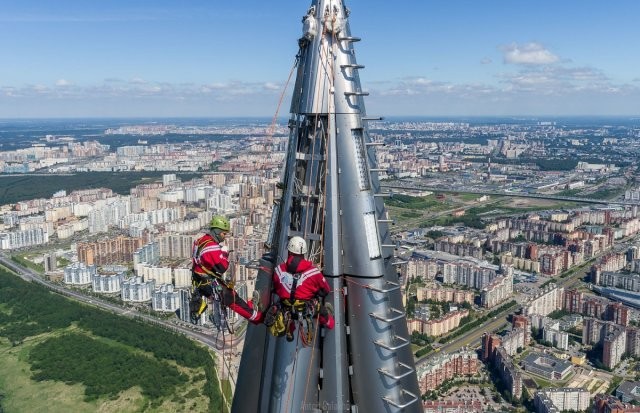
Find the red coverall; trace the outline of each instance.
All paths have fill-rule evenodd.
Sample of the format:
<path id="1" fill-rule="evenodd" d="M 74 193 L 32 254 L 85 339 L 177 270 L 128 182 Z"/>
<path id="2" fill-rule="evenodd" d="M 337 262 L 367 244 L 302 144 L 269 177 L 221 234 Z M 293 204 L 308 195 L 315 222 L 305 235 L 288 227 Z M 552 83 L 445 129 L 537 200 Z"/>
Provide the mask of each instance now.
<path id="1" fill-rule="evenodd" d="M 217 279 L 221 289 L 221 303 L 244 318 L 255 324 L 262 322 L 262 313 L 253 308 L 250 304 L 246 302 L 232 289 L 227 286 L 222 280 L 222 274 L 229 268 L 228 254 L 213 238 L 210 234 L 206 234 L 194 242 L 192 253 L 192 277 L 198 287 L 198 292 L 209 299 L 213 294 L 213 287 L 209 281 L 211 277 Z"/>
<path id="2" fill-rule="evenodd" d="M 326 296 L 330 291 L 330 287 L 323 275 L 310 261 L 304 259 L 300 259 L 296 269 L 292 267 L 296 264 L 291 261 L 293 261 L 295 255 L 290 254 L 287 261 L 277 266 L 273 276 L 273 284 L 274 292 L 279 296 L 281 300 L 288 299 L 292 301 L 290 297 L 294 279 L 293 274 L 298 274 L 299 278 L 296 286 L 294 299 L 308 301 L 314 298 Z M 329 313 L 325 315 L 320 314 L 318 318 L 319 323 L 326 326 L 329 329 L 333 329 L 335 325 L 334 317 Z"/>

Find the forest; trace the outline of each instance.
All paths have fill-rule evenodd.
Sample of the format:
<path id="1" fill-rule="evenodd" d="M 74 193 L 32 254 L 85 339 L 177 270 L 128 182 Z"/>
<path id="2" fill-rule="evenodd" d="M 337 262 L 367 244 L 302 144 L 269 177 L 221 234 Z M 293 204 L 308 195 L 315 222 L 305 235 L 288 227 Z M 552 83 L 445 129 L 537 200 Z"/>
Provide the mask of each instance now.
<path id="1" fill-rule="evenodd" d="M 200 371 L 201 380 L 207 379 L 202 386 L 202 393 L 210 399 L 208 411 L 220 411 L 222 402 L 215 370 L 215 364 L 209 350 L 184 336 L 137 320 L 120 317 L 114 314 L 69 300 L 41 286 L 24 281 L 0 267 L 0 336 L 8 339 L 12 346 L 20 346 L 28 339 L 43 335 L 47 337 L 31 350 L 28 357 L 33 381 L 54 380 L 69 384 L 82 383 L 85 387 L 85 399 L 90 400 L 100 398 L 112 398 L 121 391 L 136 386 L 142 389 L 142 394 L 157 406 L 168 397 L 177 398 L 186 379 L 177 367 Z"/>
<path id="2" fill-rule="evenodd" d="M 97 188 L 111 188 L 115 194 L 129 195 L 131 188 L 139 184 L 153 182 L 162 178 L 166 171 L 143 171 L 141 172 L 88 172 L 65 175 L 22 175 L 0 176 L 0 205 L 8 204 L 30 199 L 45 198 L 51 198 L 54 193 L 61 190 L 65 190 L 69 193 L 75 190 Z M 200 173 L 183 173 L 176 176 L 185 181 L 201 175 Z"/>

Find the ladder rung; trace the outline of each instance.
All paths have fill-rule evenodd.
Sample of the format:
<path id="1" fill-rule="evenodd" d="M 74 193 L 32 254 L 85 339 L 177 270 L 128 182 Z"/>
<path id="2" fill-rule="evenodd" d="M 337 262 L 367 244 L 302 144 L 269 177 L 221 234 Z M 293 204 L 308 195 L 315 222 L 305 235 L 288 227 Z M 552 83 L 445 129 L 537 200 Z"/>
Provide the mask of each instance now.
<path id="1" fill-rule="evenodd" d="M 369 92 L 344 92 L 344 95 L 347 96 L 368 96 L 369 94 Z"/>
<path id="2" fill-rule="evenodd" d="M 381 247 L 386 248 L 395 248 L 393 249 L 397 248 L 397 245 L 393 244 L 382 244 Z"/>
<path id="3" fill-rule="evenodd" d="M 395 402 L 388 397 L 383 397 L 383 400 L 390 404 L 391 404 L 400 409 L 403 409 L 409 406 L 419 400 L 417 396 L 410 392 L 403 389 L 402 392 L 407 394 L 411 396 L 413 399 L 407 403 L 401 404 Z"/>
<path id="4" fill-rule="evenodd" d="M 348 37 L 341 37 L 337 39 L 340 41 L 358 42 L 361 41 L 361 38 L 350 36 Z"/>
<path id="5" fill-rule="evenodd" d="M 374 341 L 374 345 L 375 344 L 390 351 L 395 351 L 408 345 L 410 345 L 410 341 L 398 336 L 394 336 L 394 338 L 400 340 L 401 342 L 402 343 L 396 346 L 391 346 L 379 340 Z"/>
<path id="6" fill-rule="evenodd" d="M 378 369 L 379 372 L 388 377 L 392 379 L 397 381 L 413 373 L 415 370 L 411 367 L 401 362 L 398 362 L 398 365 L 403 367 L 407 370 L 405 372 L 397 376 L 392 374 L 384 369 Z"/>
<path id="7" fill-rule="evenodd" d="M 369 168 L 370 172 L 386 172 L 387 170 L 387 168 Z"/>
<path id="8" fill-rule="evenodd" d="M 362 117 L 362 120 L 365 121 L 379 121 L 384 120 L 384 117 L 380 116 L 376 116 L 378 117 Z"/>
<path id="9" fill-rule="evenodd" d="M 360 69 L 366 68 L 365 67 L 364 65 L 354 64 L 344 64 L 339 66 L 342 68 Z"/>
<path id="10" fill-rule="evenodd" d="M 299 160 L 323 160 L 325 159 L 324 155 L 320 154 L 311 154 L 296 152 L 296 159 Z"/>
<path id="11" fill-rule="evenodd" d="M 399 320 L 405 317 L 405 313 L 394 308 L 391 308 L 391 311 L 399 315 L 390 318 L 386 318 L 380 315 L 373 313 L 369 313 L 370 316 L 384 322 L 389 323 Z"/>
<path id="12" fill-rule="evenodd" d="M 390 219 L 378 219 L 378 222 L 381 223 L 394 223 L 394 220 Z"/>
<path id="13" fill-rule="evenodd" d="M 390 193 L 380 193 L 376 194 L 373 194 L 374 197 L 390 197 L 393 195 Z"/>
<path id="14" fill-rule="evenodd" d="M 368 285 L 365 287 L 367 288 L 380 293 L 386 293 L 400 289 L 400 287 L 399 283 L 392 282 L 390 281 L 386 281 L 386 283 L 391 285 L 394 286 L 388 289 L 382 289 Z"/>
<path id="15" fill-rule="evenodd" d="M 383 142 L 369 142 L 364 144 L 366 145 L 364 146 L 385 146 L 387 145 Z"/>
<path id="16" fill-rule="evenodd" d="M 296 193 L 292 194 L 292 197 L 297 198 L 302 198 L 303 200 L 308 198 L 311 199 L 315 199 L 320 197 L 320 195 L 319 194 L 309 193 L 299 192 L 301 193 Z"/>

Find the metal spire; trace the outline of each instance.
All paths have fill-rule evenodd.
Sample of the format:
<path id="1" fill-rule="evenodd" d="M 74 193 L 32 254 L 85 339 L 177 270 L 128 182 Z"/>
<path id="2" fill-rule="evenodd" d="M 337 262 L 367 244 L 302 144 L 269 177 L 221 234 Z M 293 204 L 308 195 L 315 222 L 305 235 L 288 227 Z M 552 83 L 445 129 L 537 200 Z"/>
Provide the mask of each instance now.
<path id="1" fill-rule="evenodd" d="M 349 11 L 341 0 L 314 0 L 303 18 L 303 35 L 299 40 L 297 77 L 292 99 L 288 151 L 282 182 L 282 196 L 275 205 L 268 245 L 277 256 L 277 264 L 285 259 L 287 239 L 299 234 L 309 242 L 309 258 L 320 266 L 333 291 L 326 299 L 334 305 L 336 322 L 335 330 L 319 329 L 311 346 L 303 346 L 297 339 L 292 342 L 270 336 L 264 326 L 249 326 L 245 342 L 232 409 L 235 413 L 256 412 L 343 411 L 348 412 L 421 412 L 422 406 L 396 270 L 391 262 L 395 245 L 391 244 L 387 215 L 381 198 L 375 149 L 367 133 L 364 101 L 358 73 L 364 66 L 357 64 L 353 44 L 361 39 L 352 36 L 348 23 Z M 264 271 L 259 274 L 256 288 L 266 291 L 271 278 Z"/>

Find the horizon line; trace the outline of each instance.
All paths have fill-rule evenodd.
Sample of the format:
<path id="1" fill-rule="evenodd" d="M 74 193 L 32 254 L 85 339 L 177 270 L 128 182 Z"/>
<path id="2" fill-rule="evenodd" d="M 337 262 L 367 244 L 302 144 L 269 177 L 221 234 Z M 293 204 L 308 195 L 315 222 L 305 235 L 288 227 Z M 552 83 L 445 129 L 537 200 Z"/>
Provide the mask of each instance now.
<path id="1" fill-rule="evenodd" d="M 253 116 L 245 115 L 213 116 L 195 115 L 193 116 L 141 115 L 139 116 L 79 116 L 75 117 L 69 116 L 51 117 L 53 116 L 13 117 L 0 117 L 0 121 L 50 120 L 89 120 L 94 119 L 98 120 L 121 119 L 227 119 L 269 119 L 273 120 L 273 116 L 267 115 L 255 115 Z M 536 114 L 521 114 L 517 115 L 392 115 L 382 116 L 381 121 L 391 118 L 516 118 L 616 118 L 623 118 L 636 119 L 640 120 L 640 114 L 622 114 L 614 115 L 592 114 L 550 115 Z M 290 116 L 279 116 L 275 119 L 288 119 Z"/>

